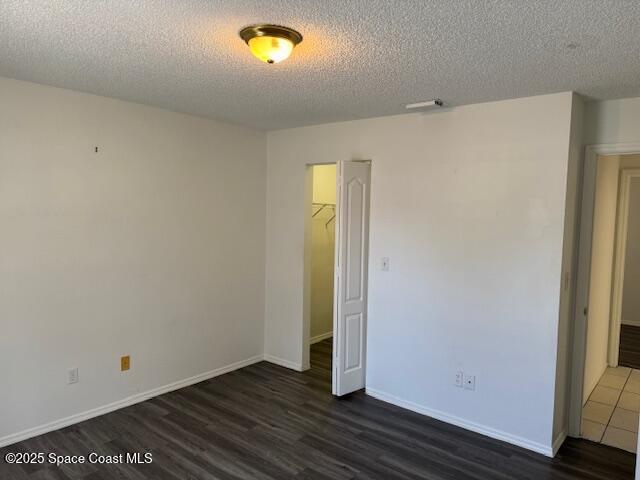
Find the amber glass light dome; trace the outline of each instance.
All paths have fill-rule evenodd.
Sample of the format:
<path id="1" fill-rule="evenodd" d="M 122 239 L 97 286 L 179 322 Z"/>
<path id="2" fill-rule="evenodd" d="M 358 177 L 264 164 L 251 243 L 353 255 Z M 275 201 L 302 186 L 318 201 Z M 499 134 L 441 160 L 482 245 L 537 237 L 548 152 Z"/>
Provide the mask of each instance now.
<path id="1" fill-rule="evenodd" d="M 244 28 L 240 32 L 240 37 L 246 42 L 254 56 L 264 62 L 271 64 L 278 63 L 289 57 L 296 45 L 302 41 L 302 35 L 298 32 L 290 28 L 274 25 L 256 25 Z"/>

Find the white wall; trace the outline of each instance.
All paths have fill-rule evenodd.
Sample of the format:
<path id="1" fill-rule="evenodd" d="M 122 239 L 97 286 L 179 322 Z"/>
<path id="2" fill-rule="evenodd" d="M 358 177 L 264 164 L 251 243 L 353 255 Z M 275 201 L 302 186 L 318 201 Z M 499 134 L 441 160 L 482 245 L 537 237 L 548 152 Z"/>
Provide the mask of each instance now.
<path id="1" fill-rule="evenodd" d="M 572 94 L 564 93 L 469 106 L 428 114 L 415 114 L 276 131 L 268 134 L 267 266 L 265 347 L 267 354 L 299 364 L 304 360 L 302 348 L 305 164 L 331 162 L 343 159 L 372 159 L 369 329 L 367 389 L 384 398 L 548 454 L 552 443 L 558 327 Z M 477 391 L 471 392 L 453 386 L 457 369 L 477 376 Z M 391 257 L 391 272 L 380 272 L 381 257 Z"/>
<path id="2" fill-rule="evenodd" d="M 585 124 L 586 144 L 640 143 L 640 97 L 587 103 L 586 108 Z"/>
<path id="3" fill-rule="evenodd" d="M 583 403 L 585 403 L 607 366 L 607 358 L 610 324 L 611 295 L 618 192 L 620 157 L 616 156 L 600 156 L 597 161 L 596 190 L 594 209 L 589 297 L 585 369 L 584 374 Z"/>
<path id="4" fill-rule="evenodd" d="M 237 362 L 261 358 L 263 352 L 265 189 L 266 134 L 198 118 L 119 101 L 0 78 L 0 326 L 0 444 L 11 439 L 7 436 Z M 67 368 L 79 367 L 80 383 L 66 385 Z M 119 373 L 119 356 L 131 354 L 132 370 Z"/>
<path id="5" fill-rule="evenodd" d="M 310 293 L 311 305 L 311 313 L 310 336 L 312 340 L 319 337 L 325 337 L 333 332 L 333 291 L 334 269 L 335 223 L 335 208 L 325 207 L 312 217 L 311 250 L 311 289 Z M 318 165 L 313 168 L 313 202 L 318 203 L 335 205 L 336 199 L 336 165 Z M 317 212 L 319 207 L 314 207 L 312 211 Z"/>
<path id="6" fill-rule="evenodd" d="M 570 141 L 569 145 L 564 235 L 563 245 L 562 276 L 560 300 L 556 377 L 556 385 L 553 439 L 555 448 L 559 447 L 568 432 L 569 410 L 569 400 L 571 377 L 571 358 L 574 331 L 573 326 L 574 304 L 577 282 L 578 242 L 579 210 L 582 181 L 582 163 L 584 148 L 584 118 L 585 104 L 583 99 L 578 95 L 574 94 L 572 104 Z"/>
<path id="7" fill-rule="evenodd" d="M 628 229 L 627 235 L 624 279 L 622 313 L 622 319 L 623 323 L 637 326 L 640 326 L 640 178 L 633 178 L 631 182 L 631 187 L 629 201 L 629 214 L 627 227 Z"/>

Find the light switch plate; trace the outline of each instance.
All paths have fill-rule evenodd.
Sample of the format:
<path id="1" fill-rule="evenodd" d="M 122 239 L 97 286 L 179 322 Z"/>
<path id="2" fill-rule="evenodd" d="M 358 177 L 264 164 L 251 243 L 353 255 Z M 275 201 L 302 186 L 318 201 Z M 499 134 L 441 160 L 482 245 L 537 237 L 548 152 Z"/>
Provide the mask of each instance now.
<path id="1" fill-rule="evenodd" d="M 381 261 L 381 270 L 384 271 L 389 271 L 390 269 L 390 262 L 389 257 L 383 257 Z"/>
<path id="2" fill-rule="evenodd" d="M 70 369 L 69 368 L 67 383 L 70 384 L 78 383 L 79 379 L 78 367 Z"/>

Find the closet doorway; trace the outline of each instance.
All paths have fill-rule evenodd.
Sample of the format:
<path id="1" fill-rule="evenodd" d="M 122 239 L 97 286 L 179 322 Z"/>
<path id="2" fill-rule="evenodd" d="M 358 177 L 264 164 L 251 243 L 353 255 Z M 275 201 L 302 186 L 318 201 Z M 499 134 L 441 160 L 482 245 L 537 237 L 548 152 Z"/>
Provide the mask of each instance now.
<path id="1" fill-rule="evenodd" d="M 366 359 L 367 289 L 368 265 L 370 177 L 371 162 L 367 161 L 342 161 L 335 164 L 308 165 L 306 177 L 305 216 L 305 249 L 303 340 L 303 355 L 309 368 L 318 370 L 318 378 L 327 378 L 327 369 L 331 374 L 331 381 L 326 387 L 339 396 L 364 388 Z"/>
<path id="2" fill-rule="evenodd" d="M 312 183 L 311 240 L 310 314 L 310 333 L 309 344 L 313 345 L 333 338 L 333 304 L 336 209 L 336 193 L 337 187 L 336 164 L 312 166 Z"/>

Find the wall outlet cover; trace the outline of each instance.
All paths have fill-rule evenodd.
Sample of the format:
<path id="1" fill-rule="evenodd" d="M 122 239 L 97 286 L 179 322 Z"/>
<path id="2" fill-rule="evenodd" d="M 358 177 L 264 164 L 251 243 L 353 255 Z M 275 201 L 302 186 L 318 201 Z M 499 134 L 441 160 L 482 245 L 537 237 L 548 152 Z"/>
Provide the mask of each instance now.
<path id="1" fill-rule="evenodd" d="M 121 371 L 126 371 L 130 369 L 130 356 L 128 355 L 121 357 Z"/>
<path id="2" fill-rule="evenodd" d="M 465 375 L 464 378 L 464 388 L 468 390 L 475 390 L 475 386 L 476 380 L 474 375 Z"/>
<path id="3" fill-rule="evenodd" d="M 464 373 L 461 371 L 457 371 L 455 377 L 455 386 L 460 387 L 462 388 L 464 384 Z"/>

